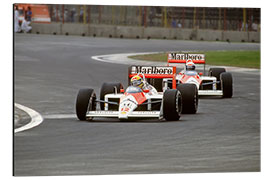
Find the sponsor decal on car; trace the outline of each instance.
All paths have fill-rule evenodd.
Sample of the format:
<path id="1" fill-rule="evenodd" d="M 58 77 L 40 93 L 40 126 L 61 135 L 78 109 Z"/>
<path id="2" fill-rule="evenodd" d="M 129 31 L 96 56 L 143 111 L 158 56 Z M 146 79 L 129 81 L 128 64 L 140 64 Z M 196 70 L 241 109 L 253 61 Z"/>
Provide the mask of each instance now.
<path id="1" fill-rule="evenodd" d="M 184 61 L 191 60 L 200 60 L 204 61 L 205 59 L 205 54 L 196 54 L 180 53 L 182 54 L 175 53 L 172 53 L 168 54 L 168 60 L 186 60 Z"/>
<path id="2" fill-rule="evenodd" d="M 89 115 L 94 114 L 116 114 L 119 112 L 117 111 L 88 111 L 88 113 Z"/>
<path id="3" fill-rule="evenodd" d="M 160 74 L 162 75 L 165 74 L 163 75 L 167 74 L 165 75 L 169 74 L 167 75 L 173 74 L 173 67 L 163 66 L 132 66 L 131 71 L 130 73 L 133 74 L 143 73 L 144 74 Z"/>

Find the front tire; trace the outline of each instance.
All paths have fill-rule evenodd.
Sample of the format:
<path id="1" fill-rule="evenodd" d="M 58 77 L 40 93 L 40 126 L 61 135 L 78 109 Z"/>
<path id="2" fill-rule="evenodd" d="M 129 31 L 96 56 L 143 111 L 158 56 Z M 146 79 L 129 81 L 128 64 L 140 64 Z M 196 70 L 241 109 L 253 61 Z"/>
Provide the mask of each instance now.
<path id="1" fill-rule="evenodd" d="M 221 81 L 221 88 L 223 92 L 223 98 L 231 98 L 233 94 L 233 83 L 232 74 L 227 72 L 223 72 L 225 73 L 221 73 L 220 77 Z"/>
<path id="2" fill-rule="evenodd" d="M 217 81 L 220 81 L 220 77 L 221 73 L 226 72 L 225 68 L 210 68 L 208 74 L 208 76 L 212 76 L 216 77 Z M 221 90 L 221 83 L 217 83 L 217 90 Z"/>
<path id="3" fill-rule="evenodd" d="M 180 116 L 181 116 L 182 108 L 182 97 L 180 91 L 176 89 L 169 89 L 165 91 L 163 95 L 163 116 L 166 121 L 175 121 L 179 120 Z"/>
<path id="4" fill-rule="evenodd" d="M 87 111 L 91 111 L 96 110 L 96 101 L 95 103 L 96 98 L 96 94 L 95 94 L 93 89 L 80 89 L 77 95 L 76 104 L 76 113 L 79 120 L 86 120 L 86 115 Z"/>
<path id="5" fill-rule="evenodd" d="M 181 92 L 182 98 L 182 113 L 189 114 L 195 114 L 197 112 L 198 104 L 198 90 L 196 85 L 194 84 L 179 84 L 177 87 L 177 89 Z"/>

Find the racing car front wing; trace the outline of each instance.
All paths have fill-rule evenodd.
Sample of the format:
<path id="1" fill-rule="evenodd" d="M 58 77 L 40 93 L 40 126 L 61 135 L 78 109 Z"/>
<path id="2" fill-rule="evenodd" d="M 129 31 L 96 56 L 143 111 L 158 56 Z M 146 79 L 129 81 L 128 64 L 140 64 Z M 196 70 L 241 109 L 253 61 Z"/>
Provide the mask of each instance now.
<path id="1" fill-rule="evenodd" d="M 135 111 L 133 112 L 132 112 L 128 115 L 128 119 L 130 117 L 135 117 L 142 118 L 140 117 L 153 118 L 151 117 L 156 118 L 160 118 L 160 111 Z M 86 115 L 86 117 L 114 117 L 118 118 L 119 116 L 119 111 L 88 111 Z"/>
<path id="2" fill-rule="evenodd" d="M 212 96 L 213 95 L 222 96 L 223 95 L 223 91 L 221 90 L 198 90 L 198 95 L 201 96 L 205 95 L 208 96 L 206 95 Z"/>

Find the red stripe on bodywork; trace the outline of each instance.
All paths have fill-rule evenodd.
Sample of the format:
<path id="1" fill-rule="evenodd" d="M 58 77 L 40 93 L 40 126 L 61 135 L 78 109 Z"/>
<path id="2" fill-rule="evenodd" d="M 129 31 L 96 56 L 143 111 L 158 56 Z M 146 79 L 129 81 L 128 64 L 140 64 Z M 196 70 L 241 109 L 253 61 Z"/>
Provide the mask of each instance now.
<path id="1" fill-rule="evenodd" d="M 193 76 L 183 75 L 180 81 L 182 82 L 180 83 L 186 83 L 190 78 L 194 78 L 200 85 L 202 81 L 198 75 Z"/>
<path id="2" fill-rule="evenodd" d="M 131 95 L 134 97 L 138 104 L 141 104 L 147 100 L 143 92 L 139 92 L 141 93 L 125 93 L 126 96 Z"/>
<path id="3" fill-rule="evenodd" d="M 172 59 L 168 60 L 168 63 L 186 63 L 186 60 L 175 60 Z M 193 63 L 198 64 L 205 64 L 205 60 L 192 60 Z"/>

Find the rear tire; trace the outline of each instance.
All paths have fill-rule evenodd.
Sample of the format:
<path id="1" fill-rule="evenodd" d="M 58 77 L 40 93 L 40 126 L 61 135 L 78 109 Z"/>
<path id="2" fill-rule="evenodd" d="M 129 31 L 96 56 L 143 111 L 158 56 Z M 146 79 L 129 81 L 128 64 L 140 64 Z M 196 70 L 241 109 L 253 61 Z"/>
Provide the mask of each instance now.
<path id="1" fill-rule="evenodd" d="M 96 94 L 95 94 L 93 89 L 80 89 L 77 95 L 76 104 L 76 113 L 79 120 L 86 120 L 86 115 L 87 111 L 91 111 L 96 110 L 96 104 L 95 100 L 96 98 Z"/>
<path id="2" fill-rule="evenodd" d="M 194 84 L 179 84 L 177 87 L 177 89 L 181 92 L 182 98 L 182 113 L 189 114 L 195 114 L 197 112 L 198 104 L 198 90 L 196 85 Z"/>
<path id="3" fill-rule="evenodd" d="M 166 121 L 175 121 L 179 120 L 180 116 L 181 116 L 182 108 L 182 97 L 180 91 L 176 89 L 169 89 L 165 91 L 163 95 L 163 116 Z"/>
<path id="4" fill-rule="evenodd" d="M 231 98 L 233 94 L 233 83 L 232 74 L 227 72 L 223 72 L 223 74 L 222 72 L 220 76 L 221 82 L 221 88 L 223 92 L 223 98 Z"/>
<path id="5" fill-rule="evenodd" d="M 224 72 L 226 72 L 225 68 L 210 68 L 208 74 L 208 76 L 212 76 L 216 77 L 217 81 L 220 81 L 220 74 Z M 217 90 L 221 90 L 221 83 L 217 83 Z"/>
<path id="6" fill-rule="evenodd" d="M 120 93 L 120 89 L 124 88 L 122 87 L 124 86 L 120 83 L 103 83 L 103 84 L 100 91 L 100 100 L 104 100 L 106 94 L 116 93 L 115 92 L 115 86 L 117 90 L 117 93 Z M 116 105 L 110 105 L 110 109 L 118 109 L 118 106 Z M 105 103 L 100 102 L 100 106 L 101 110 L 104 110 L 104 105 Z"/>

